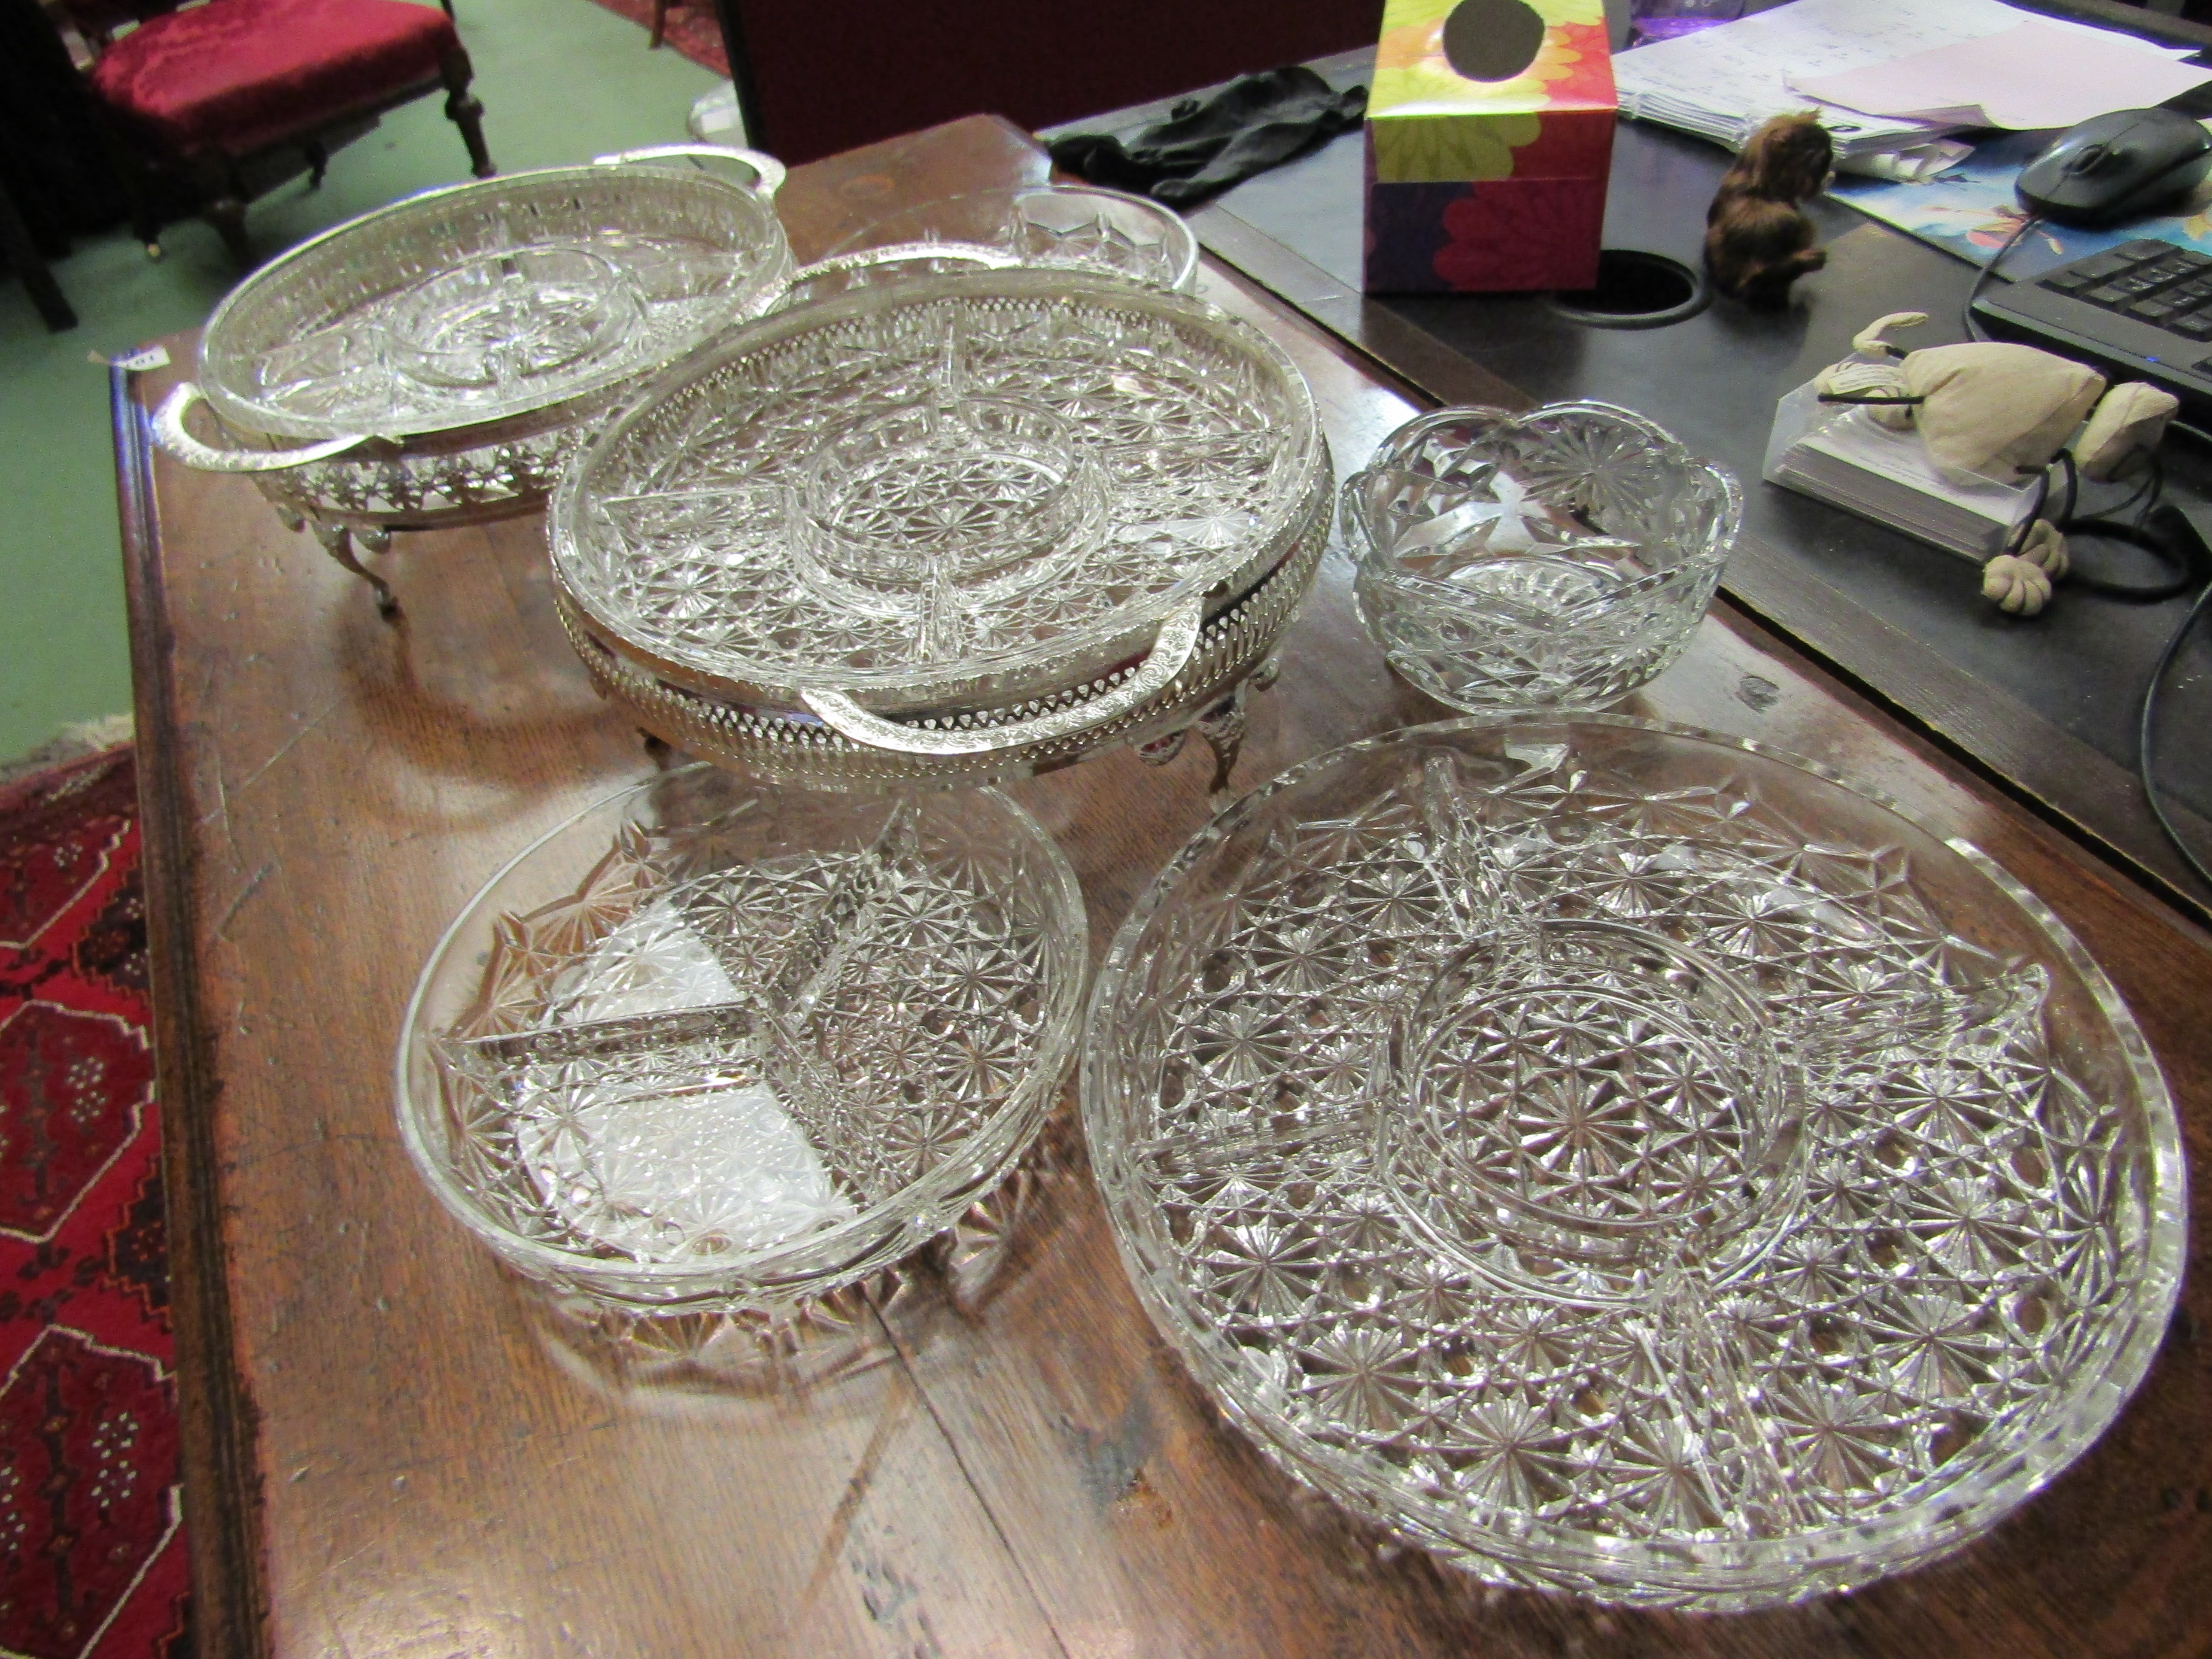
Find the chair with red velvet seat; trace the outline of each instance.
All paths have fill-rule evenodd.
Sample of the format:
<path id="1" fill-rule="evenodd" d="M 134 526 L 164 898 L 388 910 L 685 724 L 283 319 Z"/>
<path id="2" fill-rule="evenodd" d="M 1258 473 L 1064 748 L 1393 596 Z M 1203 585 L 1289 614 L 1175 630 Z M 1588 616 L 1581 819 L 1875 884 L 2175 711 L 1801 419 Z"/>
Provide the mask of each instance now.
<path id="1" fill-rule="evenodd" d="M 214 0 L 179 10 L 173 0 L 64 0 L 97 53 L 89 74 L 92 88 L 152 165 L 180 179 L 241 264 L 251 264 L 243 213 L 257 176 L 295 154 L 319 185 L 333 131 L 362 125 L 404 103 L 444 90 L 446 114 L 459 126 L 477 177 L 495 173 L 481 130 L 482 104 L 468 91 L 472 71 L 449 12 L 402 0 Z M 143 192 L 137 228 L 153 252 L 161 216 L 150 192 Z M 126 34 L 111 34 L 119 15 L 143 19 Z"/>

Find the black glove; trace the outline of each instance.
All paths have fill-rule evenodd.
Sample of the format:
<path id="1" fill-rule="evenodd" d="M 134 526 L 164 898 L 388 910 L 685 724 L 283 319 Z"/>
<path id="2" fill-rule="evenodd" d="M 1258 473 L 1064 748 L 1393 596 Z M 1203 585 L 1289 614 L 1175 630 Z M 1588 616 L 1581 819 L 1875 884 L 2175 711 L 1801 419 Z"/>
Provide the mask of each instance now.
<path id="1" fill-rule="evenodd" d="M 1127 146 L 1111 135 L 1072 135 L 1053 143 L 1049 153 L 1055 166 L 1097 184 L 1150 195 L 1173 206 L 1189 204 L 1284 162 L 1361 123 L 1368 94 L 1364 87 L 1339 93 L 1310 68 L 1295 65 L 1242 76 L 1206 98 L 1187 98 L 1173 106 L 1167 119 L 1144 129 Z"/>

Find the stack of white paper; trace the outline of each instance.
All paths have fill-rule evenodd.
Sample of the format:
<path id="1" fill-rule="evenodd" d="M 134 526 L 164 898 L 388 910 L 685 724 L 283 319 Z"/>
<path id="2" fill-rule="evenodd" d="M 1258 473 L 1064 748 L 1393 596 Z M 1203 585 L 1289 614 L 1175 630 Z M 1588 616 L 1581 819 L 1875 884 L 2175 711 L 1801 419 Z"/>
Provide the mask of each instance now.
<path id="1" fill-rule="evenodd" d="M 2212 70 L 2177 62 L 2159 49 L 2120 34 L 2095 31 L 2090 39 L 2051 20 L 2033 19 L 1982 38 L 1838 74 L 1791 78 L 1796 89 L 1827 104 L 1875 115 L 2018 131 L 2068 128 L 2101 114 L 2159 105 L 2211 79 Z"/>
<path id="2" fill-rule="evenodd" d="M 1978 563 L 2004 550 L 2016 530 L 2034 513 L 2037 499 L 2036 483 L 1959 485 L 1948 482 L 1930 465 L 1917 432 L 1893 432 L 1876 423 L 1863 408 L 1836 414 L 1832 406 L 1820 406 L 1810 385 L 1782 399 L 1763 475 L 1768 481 L 1828 502 Z"/>
<path id="3" fill-rule="evenodd" d="M 2160 47 L 2115 32 L 2027 13 L 1993 0 L 1796 0 L 1793 3 L 1698 33 L 1620 53 L 1613 61 L 1622 112 L 1740 148 L 1761 123 L 1777 114 L 1815 109 L 1830 131 L 1839 161 L 1918 145 L 1971 121 L 1916 119 L 1820 104 L 1803 88 L 1825 79 L 1877 68 L 2012 31 L 2033 20 L 2033 39 L 2044 44 L 2064 35 L 2094 38 L 2083 49 L 2105 60 L 2139 56 L 2144 75 L 2162 76 L 2149 103 L 2163 100 L 2172 66 L 2191 49 Z M 1972 109 L 1949 112 L 1972 118 Z"/>

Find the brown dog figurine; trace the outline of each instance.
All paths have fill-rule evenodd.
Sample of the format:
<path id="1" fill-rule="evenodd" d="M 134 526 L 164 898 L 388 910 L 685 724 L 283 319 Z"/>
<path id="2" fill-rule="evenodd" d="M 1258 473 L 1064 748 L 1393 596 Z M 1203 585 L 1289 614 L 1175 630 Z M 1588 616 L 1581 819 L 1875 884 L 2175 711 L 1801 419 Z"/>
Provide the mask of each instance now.
<path id="1" fill-rule="evenodd" d="M 1755 132 L 1724 176 L 1708 213 L 1704 251 L 1705 266 L 1715 286 L 1723 293 L 1761 307 L 1778 307 L 1785 303 L 1790 286 L 1797 277 L 1826 264 L 1826 252 L 1814 246 L 1816 228 L 1797 205 L 1823 191 L 1832 174 L 1832 149 L 1829 135 L 1812 115 L 1802 114 L 1772 117 Z"/>

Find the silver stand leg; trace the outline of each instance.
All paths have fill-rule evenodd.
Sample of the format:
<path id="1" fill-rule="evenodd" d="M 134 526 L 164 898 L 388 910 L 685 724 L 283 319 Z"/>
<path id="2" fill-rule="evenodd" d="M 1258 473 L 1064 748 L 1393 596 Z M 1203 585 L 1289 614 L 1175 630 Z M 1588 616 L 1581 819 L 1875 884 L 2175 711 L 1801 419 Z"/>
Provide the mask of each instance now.
<path id="1" fill-rule="evenodd" d="M 1230 775 L 1239 757 L 1247 726 L 1246 698 L 1249 680 L 1239 684 L 1236 689 L 1199 717 L 1194 728 L 1205 741 L 1215 759 L 1215 772 L 1209 787 L 1209 802 L 1217 807 L 1226 804 Z"/>
<path id="2" fill-rule="evenodd" d="M 1280 672 L 1280 657 L 1271 656 L 1261 664 L 1231 691 L 1202 713 L 1190 726 L 1133 746 L 1139 758 L 1148 764 L 1163 767 L 1178 757 L 1193 730 L 1205 740 L 1215 760 L 1215 771 L 1209 787 L 1209 800 L 1217 808 L 1226 804 L 1230 775 L 1239 758 L 1247 728 L 1247 696 L 1266 690 L 1274 684 Z"/>
<path id="3" fill-rule="evenodd" d="M 1150 740 L 1135 747 L 1136 755 L 1146 764 L 1158 767 L 1170 763 L 1180 755 L 1188 736 L 1188 728 L 1184 728 Z"/>
<path id="4" fill-rule="evenodd" d="M 387 619 L 396 617 L 399 609 L 395 595 L 383 578 L 364 568 L 353 553 L 351 533 L 346 525 L 314 520 L 310 526 L 317 540 L 337 563 L 370 584 L 376 592 L 379 612 Z M 380 550 L 389 546 L 388 532 L 364 532 L 363 544 L 367 546 L 373 533 L 382 544 L 371 550 Z"/>

